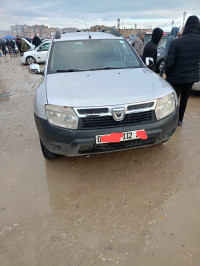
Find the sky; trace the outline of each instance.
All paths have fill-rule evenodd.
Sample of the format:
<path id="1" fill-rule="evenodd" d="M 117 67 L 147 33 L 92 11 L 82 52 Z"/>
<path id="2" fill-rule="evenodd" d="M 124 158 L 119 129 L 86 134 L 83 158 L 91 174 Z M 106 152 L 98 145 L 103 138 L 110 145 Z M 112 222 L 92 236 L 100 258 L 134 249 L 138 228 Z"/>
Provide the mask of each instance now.
<path id="1" fill-rule="evenodd" d="M 45 25 L 51 27 L 57 27 L 62 28 L 71 27 L 75 27 L 79 29 L 86 28 L 84 21 L 85 20 L 87 27 L 96 25 L 117 26 L 117 19 L 120 19 L 120 28 L 135 28 L 135 24 L 137 24 L 137 28 L 152 28 L 159 27 L 166 31 L 171 30 L 172 25 L 172 21 L 174 21 L 173 26 L 182 27 L 183 21 L 183 12 L 186 12 L 186 19 L 191 15 L 197 15 L 200 19 L 200 0 L 121 0 L 68 0 L 0 0 L 0 30 L 10 30 L 10 26 L 18 24 L 22 25 L 26 24 L 30 26 L 35 25 Z"/>

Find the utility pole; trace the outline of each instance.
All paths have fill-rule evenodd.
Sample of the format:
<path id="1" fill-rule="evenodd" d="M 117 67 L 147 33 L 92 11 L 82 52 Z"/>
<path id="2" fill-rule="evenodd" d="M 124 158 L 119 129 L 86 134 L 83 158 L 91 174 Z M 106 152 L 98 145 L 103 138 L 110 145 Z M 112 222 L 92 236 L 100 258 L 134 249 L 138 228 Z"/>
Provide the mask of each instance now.
<path id="1" fill-rule="evenodd" d="M 183 13 L 183 21 L 182 28 L 183 28 L 185 23 L 185 19 L 187 12 L 185 10 Z"/>
<path id="2" fill-rule="evenodd" d="M 117 22 L 117 27 L 119 31 L 120 29 L 120 19 L 118 19 Z"/>

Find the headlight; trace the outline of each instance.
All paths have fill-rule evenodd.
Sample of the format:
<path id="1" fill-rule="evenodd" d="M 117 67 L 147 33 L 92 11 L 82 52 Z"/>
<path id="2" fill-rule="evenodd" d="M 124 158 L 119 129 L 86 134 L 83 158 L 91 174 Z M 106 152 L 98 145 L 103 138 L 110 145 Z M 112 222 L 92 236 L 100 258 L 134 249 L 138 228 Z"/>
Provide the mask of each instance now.
<path id="1" fill-rule="evenodd" d="M 45 108 L 48 121 L 50 123 L 53 125 L 70 129 L 77 129 L 78 125 L 78 118 L 76 114 L 73 109 L 74 108 L 61 106 L 51 105 L 46 105 Z"/>
<path id="2" fill-rule="evenodd" d="M 159 120 L 167 116 L 172 113 L 175 109 L 175 97 L 174 93 L 172 93 L 162 98 L 159 98 L 157 101 L 155 111 L 157 120 Z"/>

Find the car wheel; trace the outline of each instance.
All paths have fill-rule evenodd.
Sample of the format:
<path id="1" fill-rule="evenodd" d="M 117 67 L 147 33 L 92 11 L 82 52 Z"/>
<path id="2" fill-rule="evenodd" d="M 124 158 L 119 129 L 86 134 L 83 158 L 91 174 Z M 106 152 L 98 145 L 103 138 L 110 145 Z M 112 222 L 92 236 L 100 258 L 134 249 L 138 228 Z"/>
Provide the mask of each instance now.
<path id="1" fill-rule="evenodd" d="M 160 73 L 164 65 L 164 59 L 160 61 L 159 62 L 157 66 L 157 69 L 159 73 Z"/>
<path id="2" fill-rule="evenodd" d="M 29 65 L 35 63 L 36 63 L 36 61 L 34 57 L 30 56 L 29 55 L 26 59 L 26 63 Z"/>
<path id="3" fill-rule="evenodd" d="M 54 153 L 48 150 L 44 145 L 40 139 L 40 144 L 42 152 L 42 153 L 44 157 L 45 158 L 49 160 L 54 159 L 60 156 L 60 155 Z"/>

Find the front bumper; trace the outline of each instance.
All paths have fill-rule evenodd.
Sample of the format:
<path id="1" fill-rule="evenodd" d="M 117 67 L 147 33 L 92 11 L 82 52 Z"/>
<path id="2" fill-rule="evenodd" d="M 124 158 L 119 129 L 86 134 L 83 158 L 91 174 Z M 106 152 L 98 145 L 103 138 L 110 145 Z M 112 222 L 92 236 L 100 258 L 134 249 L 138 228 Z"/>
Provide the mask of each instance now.
<path id="1" fill-rule="evenodd" d="M 39 135 L 42 142 L 47 149 L 54 153 L 69 156 L 76 156 L 89 154 L 102 153 L 121 150 L 126 150 L 134 148 L 158 144 L 165 141 L 169 139 L 171 135 L 175 132 L 177 126 L 178 120 L 178 107 L 176 107 L 176 110 L 171 114 L 162 120 L 148 123 L 143 123 L 135 125 L 111 128 L 90 130 L 71 130 L 54 126 L 49 124 L 47 120 L 40 118 L 35 114 L 35 120 Z M 96 144 L 96 135 L 104 135 L 114 133 L 133 131 L 141 130 L 141 128 L 145 130 L 148 137 L 146 140 L 142 139 L 138 139 L 132 140 L 116 143 L 112 143 Z"/>
<path id="2" fill-rule="evenodd" d="M 26 64 L 26 62 L 24 54 L 22 55 L 20 55 L 20 60 L 21 64 Z"/>

